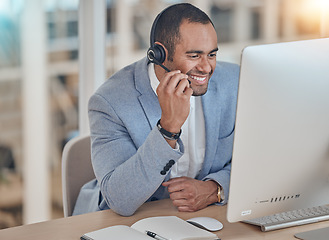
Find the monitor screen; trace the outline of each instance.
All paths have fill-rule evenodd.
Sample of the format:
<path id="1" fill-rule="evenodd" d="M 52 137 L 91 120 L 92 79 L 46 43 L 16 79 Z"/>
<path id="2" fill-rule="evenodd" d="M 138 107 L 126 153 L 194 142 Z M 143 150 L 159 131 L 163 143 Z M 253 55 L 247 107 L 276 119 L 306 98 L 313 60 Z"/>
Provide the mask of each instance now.
<path id="1" fill-rule="evenodd" d="M 310 40 L 245 47 L 242 53 L 238 99 L 232 160 L 231 179 L 228 206 L 227 217 L 230 222 L 240 221 L 296 209 L 329 204 L 329 39 L 316 39 Z"/>

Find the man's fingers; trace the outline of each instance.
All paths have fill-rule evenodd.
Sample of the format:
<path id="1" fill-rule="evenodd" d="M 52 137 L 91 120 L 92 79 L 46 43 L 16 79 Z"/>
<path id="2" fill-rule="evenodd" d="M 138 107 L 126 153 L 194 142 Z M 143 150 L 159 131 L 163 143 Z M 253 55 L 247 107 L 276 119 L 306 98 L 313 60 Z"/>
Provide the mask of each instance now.
<path id="1" fill-rule="evenodd" d="M 165 76 L 160 82 L 159 87 L 160 89 L 158 90 L 164 89 L 162 90 L 166 89 L 166 90 L 171 92 L 175 91 L 177 86 L 179 85 L 181 80 L 187 79 L 188 76 L 187 75 L 182 73 L 178 70 L 177 71 L 173 71 L 168 73 L 167 72 Z"/>
<path id="2" fill-rule="evenodd" d="M 169 180 L 166 182 L 162 183 L 163 187 L 167 187 L 169 193 L 180 191 L 184 189 L 186 189 L 186 183 L 188 180 L 188 178 L 184 177 L 177 177 L 179 178 L 174 178 Z"/>
<path id="3" fill-rule="evenodd" d="M 170 199 L 173 200 L 182 200 L 186 201 L 188 199 L 188 195 L 183 191 L 173 191 L 175 192 L 171 192 L 170 195 Z"/>
<path id="4" fill-rule="evenodd" d="M 179 212 L 193 212 L 197 210 L 192 209 L 188 206 L 178 206 L 177 208 Z"/>
<path id="5" fill-rule="evenodd" d="M 185 186 L 181 185 L 183 184 L 178 183 L 174 183 L 169 185 L 168 186 L 167 188 L 169 193 L 177 192 L 181 191 L 185 189 Z"/>
<path id="6" fill-rule="evenodd" d="M 180 93 L 182 93 L 188 96 L 189 98 L 192 95 L 193 91 L 190 87 L 190 85 L 188 81 L 186 80 L 188 79 L 184 79 L 180 80 L 176 88 L 176 92 L 179 94 Z M 190 91 L 187 90 L 189 89 Z"/>
<path id="7" fill-rule="evenodd" d="M 168 185 L 184 181 L 187 179 L 184 177 L 176 177 L 178 178 L 173 178 L 165 182 L 163 182 L 164 187 L 165 186 L 169 186 Z"/>

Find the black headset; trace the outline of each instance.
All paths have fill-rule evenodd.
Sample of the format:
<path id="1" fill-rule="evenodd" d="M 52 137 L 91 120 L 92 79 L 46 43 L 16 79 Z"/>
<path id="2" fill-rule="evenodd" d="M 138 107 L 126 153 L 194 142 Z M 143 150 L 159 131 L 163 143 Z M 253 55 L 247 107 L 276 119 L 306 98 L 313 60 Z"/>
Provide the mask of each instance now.
<path id="1" fill-rule="evenodd" d="M 158 14 L 152 25 L 150 36 L 150 47 L 147 51 L 147 57 L 149 61 L 160 66 L 168 72 L 170 72 L 171 71 L 162 64 L 165 61 L 166 57 L 165 49 L 160 45 L 155 43 L 155 32 L 157 25 L 158 21 L 161 16 L 168 8 L 173 7 L 171 6 L 168 7 L 163 10 L 163 11 Z"/>

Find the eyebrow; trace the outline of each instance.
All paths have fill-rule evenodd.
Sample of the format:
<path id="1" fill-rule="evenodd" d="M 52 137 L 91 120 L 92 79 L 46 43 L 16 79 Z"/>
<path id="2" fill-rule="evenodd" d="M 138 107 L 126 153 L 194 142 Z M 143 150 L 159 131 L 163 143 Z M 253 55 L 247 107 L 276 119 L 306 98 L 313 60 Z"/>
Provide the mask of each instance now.
<path id="1" fill-rule="evenodd" d="M 204 53 L 204 51 L 198 50 L 190 50 L 192 51 L 187 51 L 186 54 L 196 53 L 200 54 Z M 210 53 L 217 52 L 219 50 L 218 47 L 210 51 Z"/>

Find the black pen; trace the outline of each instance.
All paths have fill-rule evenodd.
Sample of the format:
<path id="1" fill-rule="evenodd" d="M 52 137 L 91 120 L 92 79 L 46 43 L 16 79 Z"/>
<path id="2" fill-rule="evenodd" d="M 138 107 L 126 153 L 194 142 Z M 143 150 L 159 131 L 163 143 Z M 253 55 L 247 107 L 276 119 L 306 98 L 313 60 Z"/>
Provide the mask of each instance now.
<path id="1" fill-rule="evenodd" d="M 155 233 L 150 231 L 146 231 L 146 234 L 151 237 L 157 240 L 170 240 L 168 239 L 163 237 Z"/>

